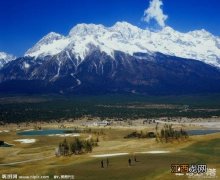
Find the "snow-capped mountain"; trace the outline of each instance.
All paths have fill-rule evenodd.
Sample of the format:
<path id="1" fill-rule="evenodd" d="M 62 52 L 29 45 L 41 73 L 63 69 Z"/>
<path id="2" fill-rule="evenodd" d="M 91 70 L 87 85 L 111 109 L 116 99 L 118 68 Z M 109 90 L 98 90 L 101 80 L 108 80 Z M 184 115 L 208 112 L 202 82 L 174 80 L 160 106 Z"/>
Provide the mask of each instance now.
<path id="1" fill-rule="evenodd" d="M 159 53 L 150 54 L 148 53 L 136 53 L 132 56 L 126 53 L 119 51 L 114 51 L 114 57 L 110 56 L 105 52 L 96 49 L 90 52 L 83 61 L 78 58 L 70 51 L 62 51 L 56 55 L 43 57 L 30 57 L 30 56 L 19 58 L 5 65 L 0 71 L 0 92 L 8 93 L 64 93 L 85 94 L 122 93 L 131 93 L 160 95 L 169 94 L 208 93 L 216 93 L 220 92 L 220 70 L 216 68 L 200 61 L 180 58 Z"/>
<path id="2" fill-rule="evenodd" d="M 159 31 L 155 32 L 145 29 L 141 29 L 126 22 L 118 22 L 111 27 L 106 27 L 102 25 L 88 24 L 79 24 L 72 28 L 67 36 L 65 36 L 55 33 L 50 33 L 44 37 L 32 48 L 25 53 L 25 56 L 38 57 L 53 56 L 58 54 L 63 51 L 68 51 L 75 55 L 75 57 L 81 61 L 85 59 L 85 57 L 93 51 L 98 49 L 112 57 L 114 57 L 114 51 L 120 51 L 133 56 L 134 53 L 146 53 L 151 54 L 158 52 L 168 55 L 185 58 L 198 60 L 214 66 L 220 67 L 220 38 L 211 34 L 203 29 L 184 33 L 176 31 L 170 27 L 166 27 Z"/>
<path id="3" fill-rule="evenodd" d="M 119 22 L 111 27 L 106 27 L 102 25 L 88 24 L 79 24 L 72 28 L 67 36 L 65 36 L 52 32 L 44 37 L 32 48 L 27 51 L 24 56 L 16 59 L 4 65 L 0 71 L 0 92 L 23 93 L 72 93 L 76 94 L 81 93 L 97 94 L 104 93 L 131 93 L 160 95 L 169 94 L 206 93 L 220 93 L 220 39 L 204 30 L 194 31 L 186 33 L 181 33 L 176 31 L 169 27 L 165 27 L 161 31 L 155 32 L 148 30 L 144 30 L 125 22 Z"/>
<path id="4" fill-rule="evenodd" d="M 10 54 L 8 54 L 4 52 L 0 52 L 0 69 L 7 63 L 15 59 L 16 59 L 16 57 Z"/>
<path id="5" fill-rule="evenodd" d="M 45 36 L 37 43 L 36 44 L 33 48 L 29 49 L 26 53 L 26 55 L 34 56 L 45 55 L 43 56 L 50 55 L 54 55 L 58 53 L 63 50 L 63 49 L 66 45 L 67 44 L 62 44 L 62 41 L 64 38 L 65 37 L 59 34 L 54 32 L 51 32 Z M 57 46 L 57 42 L 59 42 L 59 47 Z M 57 49 L 58 48 L 60 49 Z"/>

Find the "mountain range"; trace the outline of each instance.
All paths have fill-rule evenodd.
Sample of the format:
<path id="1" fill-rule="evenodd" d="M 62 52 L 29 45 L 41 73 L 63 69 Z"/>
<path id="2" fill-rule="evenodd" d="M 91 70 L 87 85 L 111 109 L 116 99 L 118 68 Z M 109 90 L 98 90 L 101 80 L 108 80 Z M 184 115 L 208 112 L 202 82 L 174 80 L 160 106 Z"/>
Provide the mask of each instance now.
<path id="1" fill-rule="evenodd" d="M 220 92 L 220 38 L 211 34 L 203 29 L 184 33 L 176 31 L 170 27 L 166 27 L 159 31 L 151 31 L 147 29 L 141 29 L 126 22 L 118 22 L 111 27 L 106 27 L 102 25 L 88 24 L 79 24 L 72 28 L 67 36 L 52 32 L 46 35 L 31 48 L 23 56 L 15 59 L 12 55 L 8 58 L 0 58 L 0 92 L 31 93 L 86 93 L 130 93 L 153 94 L 179 94 Z"/>
<path id="2" fill-rule="evenodd" d="M 16 57 L 10 54 L 8 54 L 4 52 L 0 52 L 0 69 L 7 63 L 15 59 L 16 59 Z"/>

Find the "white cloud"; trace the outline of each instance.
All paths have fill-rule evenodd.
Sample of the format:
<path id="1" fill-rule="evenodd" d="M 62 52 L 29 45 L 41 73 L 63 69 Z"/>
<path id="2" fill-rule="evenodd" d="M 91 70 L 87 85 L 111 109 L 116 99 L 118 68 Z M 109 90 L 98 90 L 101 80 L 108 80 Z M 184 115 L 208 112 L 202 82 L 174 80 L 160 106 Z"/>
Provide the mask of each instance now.
<path id="1" fill-rule="evenodd" d="M 163 27 L 165 26 L 165 22 L 168 17 L 168 16 L 163 13 L 163 9 L 161 7 L 163 4 L 162 0 L 151 0 L 150 3 L 149 7 L 144 12 L 143 20 L 146 22 L 150 22 L 150 20 L 154 19 L 158 24 L 159 26 Z"/>

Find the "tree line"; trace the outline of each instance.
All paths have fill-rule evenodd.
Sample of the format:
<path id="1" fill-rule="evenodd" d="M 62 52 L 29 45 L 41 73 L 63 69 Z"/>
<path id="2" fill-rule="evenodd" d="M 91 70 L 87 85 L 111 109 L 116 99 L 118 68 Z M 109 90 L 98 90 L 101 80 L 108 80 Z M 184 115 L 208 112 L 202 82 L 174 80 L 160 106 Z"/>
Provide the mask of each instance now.
<path id="1" fill-rule="evenodd" d="M 160 130 L 160 134 L 158 131 L 158 127 L 157 126 L 159 125 L 156 125 L 156 138 L 157 142 L 167 142 L 165 143 L 172 142 L 174 140 L 184 140 L 188 138 L 189 136 L 187 132 L 188 131 L 183 130 L 182 128 L 179 130 L 175 130 L 172 126 L 172 124 L 168 125 L 169 124 L 165 124 L 163 128 Z"/>
<path id="2" fill-rule="evenodd" d="M 86 153 L 91 153 L 93 149 L 93 147 L 98 146 L 98 137 L 96 140 L 92 139 L 93 138 L 87 140 L 83 140 L 77 137 L 76 137 L 70 142 L 68 142 L 67 139 L 64 139 L 63 142 L 59 143 L 58 147 L 57 147 L 55 152 L 56 156 L 66 156 L 74 154 L 76 155 Z"/>

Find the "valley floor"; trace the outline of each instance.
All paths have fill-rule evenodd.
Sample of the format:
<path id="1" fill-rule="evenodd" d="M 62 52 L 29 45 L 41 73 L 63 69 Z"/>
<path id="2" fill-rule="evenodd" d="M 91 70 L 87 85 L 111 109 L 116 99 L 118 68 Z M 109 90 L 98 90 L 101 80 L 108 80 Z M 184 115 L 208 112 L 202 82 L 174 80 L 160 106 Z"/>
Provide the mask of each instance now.
<path id="1" fill-rule="evenodd" d="M 36 128 L 36 123 L 22 124 L 19 126 L 12 124 L 0 127 L 0 140 L 4 140 L 6 143 L 14 145 L 11 147 L 0 147 L 0 175 L 9 174 L 16 174 L 19 176 L 24 176 L 43 175 L 53 180 L 56 176 L 68 175 L 73 178 L 78 179 L 121 179 L 119 180 L 128 179 L 188 179 L 187 175 L 179 176 L 171 172 L 171 164 L 207 164 L 208 168 L 212 168 L 216 169 L 216 176 L 220 177 L 220 133 L 204 135 L 190 136 L 188 140 L 181 141 L 177 141 L 170 143 L 157 143 L 154 138 L 148 139 L 137 139 L 133 138 L 127 139 L 123 137 L 134 131 L 141 131 L 146 132 L 155 131 L 155 126 L 157 122 L 149 124 L 142 124 L 143 120 L 139 119 L 140 120 L 132 121 L 132 125 L 120 122 L 114 123 L 110 126 L 102 127 L 92 126 L 87 128 L 97 133 L 83 133 L 79 136 L 84 139 L 93 138 L 99 138 L 99 146 L 94 148 L 92 153 L 59 157 L 55 157 L 55 150 L 59 143 L 66 138 L 69 142 L 75 137 L 65 136 L 67 137 L 55 136 L 32 136 L 18 135 L 17 132 L 26 131 Z M 219 124 L 219 118 L 212 119 L 186 119 L 180 122 L 173 123 L 174 128 L 184 128 L 185 130 L 196 129 L 209 129 L 212 127 L 206 126 L 202 126 L 208 122 Z M 37 123 L 43 129 L 57 129 L 62 123 L 66 129 L 70 128 L 86 128 L 81 125 L 87 121 L 82 119 L 80 121 L 59 123 Z M 165 120 L 158 120 L 159 127 L 162 127 Z M 127 165 L 129 157 L 131 160 L 131 166 Z M 101 161 L 104 160 L 104 168 L 101 168 Z M 109 167 L 106 166 L 107 157 L 109 161 Z M 134 157 L 136 157 L 137 162 L 134 161 Z"/>

